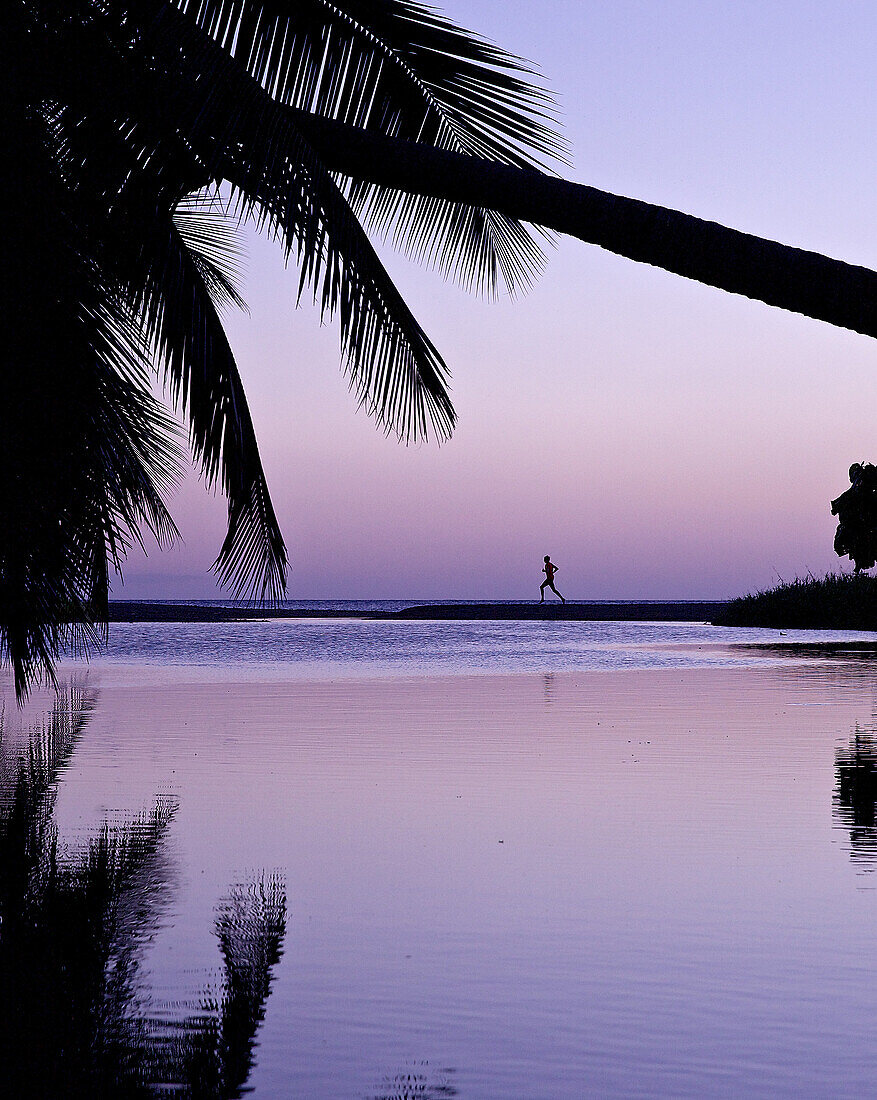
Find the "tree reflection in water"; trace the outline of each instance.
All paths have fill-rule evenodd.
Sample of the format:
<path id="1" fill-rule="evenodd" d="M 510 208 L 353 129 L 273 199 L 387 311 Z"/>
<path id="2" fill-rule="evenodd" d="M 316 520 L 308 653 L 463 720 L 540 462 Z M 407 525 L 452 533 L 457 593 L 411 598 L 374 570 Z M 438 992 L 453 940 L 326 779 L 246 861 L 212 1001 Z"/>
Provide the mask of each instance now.
<path id="1" fill-rule="evenodd" d="M 450 1081 L 455 1070 L 451 1069 L 440 1070 L 435 1076 L 430 1071 L 426 1061 L 384 1080 L 380 1093 L 369 1100 L 445 1100 L 458 1095 L 458 1091 Z"/>
<path id="2" fill-rule="evenodd" d="M 836 782 L 833 800 L 836 821 L 843 827 L 849 829 L 851 858 L 864 865 L 864 870 L 872 871 L 877 865 L 877 740 L 873 731 L 862 731 L 857 727 L 848 747 L 835 750 L 835 764 Z"/>
<path id="3" fill-rule="evenodd" d="M 0 1072 L 9 1095 L 57 1098 L 145 1097 L 168 1094 L 196 1098 L 233 1098 L 242 1095 L 252 1067 L 255 1042 L 285 932 L 286 900 L 282 879 L 269 874 L 233 888 L 217 907 L 215 927 L 224 964 L 219 988 L 206 990 L 195 1010 L 181 1017 L 155 1011 L 140 980 L 140 962 L 170 900 L 170 866 L 161 848 L 177 806 L 172 799 L 158 798 L 151 811 L 118 825 L 109 823 L 72 852 L 60 845 L 54 815 L 58 779 L 72 756 L 95 705 L 95 694 L 73 685 L 57 695 L 50 715 L 31 735 L 25 747 L 13 750 L 0 740 Z"/>

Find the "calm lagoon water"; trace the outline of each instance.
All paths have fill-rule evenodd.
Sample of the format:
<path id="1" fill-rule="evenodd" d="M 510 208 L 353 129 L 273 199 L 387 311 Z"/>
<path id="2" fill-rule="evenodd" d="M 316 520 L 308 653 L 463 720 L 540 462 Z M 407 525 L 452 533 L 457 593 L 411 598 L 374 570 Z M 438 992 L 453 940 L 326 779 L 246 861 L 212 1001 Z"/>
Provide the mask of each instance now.
<path id="1" fill-rule="evenodd" d="M 513 673 L 597 669 L 718 667 L 762 665 L 777 645 L 832 643 L 869 639 L 877 645 L 877 635 L 835 631 L 785 631 L 713 627 L 702 623 L 627 622 L 477 621 L 368 620 L 316 618 L 223 623 L 114 623 L 108 648 L 100 660 L 101 666 L 131 664 L 140 671 L 148 667 L 166 670 L 201 668 L 201 674 L 219 678 L 248 676 L 284 680 Z"/>
<path id="2" fill-rule="evenodd" d="M 51 943 L 78 919 L 83 850 L 99 836 L 129 838 L 116 878 L 104 956 L 120 990 L 93 1030 L 109 1029 L 139 1084 L 201 1081 L 202 1095 L 323 1098 L 753 1096 L 859 1097 L 875 1093 L 877 1004 L 877 679 L 868 653 L 805 656 L 776 647 L 797 635 L 656 623 L 362 622 L 354 619 L 115 626 L 107 654 L 89 666 L 65 665 L 61 705 L 43 692 L 17 713 L 6 683 L 0 809 L 5 816 L 0 968 L 9 980 L 11 947 L 31 968 L 12 977 L 23 1003 L 12 1052 L 34 1081 L 58 1050 L 25 1008 L 63 1000 L 85 1015 L 89 987 L 34 963 L 39 927 Z M 44 827 L 57 827 L 62 852 L 57 884 L 45 877 L 20 901 L 22 851 L 10 806 L 24 759 Z M 33 1033 L 40 1034 L 39 1061 L 25 1063 Z M 856 636 L 807 633 L 808 640 L 853 640 Z M 54 756 L 58 774 L 33 766 Z M 83 1068 L 67 1050 L 65 1072 Z"/>

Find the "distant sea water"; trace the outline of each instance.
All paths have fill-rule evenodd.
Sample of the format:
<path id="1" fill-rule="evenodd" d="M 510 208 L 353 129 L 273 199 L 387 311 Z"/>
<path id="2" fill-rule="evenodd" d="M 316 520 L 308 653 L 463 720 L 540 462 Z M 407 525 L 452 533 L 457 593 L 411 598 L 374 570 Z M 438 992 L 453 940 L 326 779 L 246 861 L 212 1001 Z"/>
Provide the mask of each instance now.
<path id="1" fill-rule="evenodd" d="M 498 674 L 597 669 L 735 667 L 801 658 L 787 648 L 795 643 L 877 642 L 877 633 L 829 631 L 787 631 L 717 627 L 700 622 L 614 621 L 373 620 L 356 618 L 360 611 L 394 611 L 410 606 L 413 601 L 289 601 L 285 606 L 298 611 L 321 610 L 349 611 L 351 617 L 248 620 L 243 622 L 113 623 L 108 644 L 97 662 L 211 669 L 221 678 L 247 676 L 247 667 L 270 679 L 323 679 L 398 676 Z M 232 606 L 231 601 L 201 601 L 199 605 Z"/>
<path id="2" fill-rule="evenodd" d="M 447 605 L 463 603 L 473 603 L 477 601 L 448 600 L 438 601 L 406 599 L 408 600 L 280 600 L 271 606 L 291 610 L 322 610 L 359 612 L 372 611 L 397 611 L 415 605 Z M 227 599 L 153 599 L 123 600 L 117 602 L 124 602 L 160 605 L 250 609 L 253 605 L 250 601 Z M 511 603 L 513 601 L 494 601 Z"/>
<path id="3" fill-rule="evenodd" d="M 323 611 L 377 612 L 396 612 L 415 606 L 479 606 L 485 603 L 498 606 L 515 606 L 531 604 L 539 604 L 540 600 L 511 600 L 423 599 L 412 598 L 399 600 L 331 600 L 280 600 L 270 606 L 277 608 L 300 611 L 304 610 Z M 136 604 L 251 609 L 253 605 L 250 601 L 227 599 L 148 599 L 125 600 L 120 597 L 117 602 Z M 567 601 L 572 604 L 578 603 L 633 606 L 661 605 L 671 603 L 682 605 L 703 603 L 703 600 L 669 600 L 625 599 L 606 600 L 594 599 L 585 601 Z"/>

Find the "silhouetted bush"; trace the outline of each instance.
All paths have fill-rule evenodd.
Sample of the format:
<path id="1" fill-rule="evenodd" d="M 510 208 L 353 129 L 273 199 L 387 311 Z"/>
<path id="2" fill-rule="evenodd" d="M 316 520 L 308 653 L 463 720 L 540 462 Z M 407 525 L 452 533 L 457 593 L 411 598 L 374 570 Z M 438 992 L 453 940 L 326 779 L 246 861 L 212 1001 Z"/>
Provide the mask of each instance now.
<path id="1" fill-rule="evenodd" d="M 712 621 L 715 625 L 784 628 L 803 628 L 877 630 L 877 578 L 868 575 L 826 574 L 822 579 L 811 576 L 781 583 L 775 587 L 732 600 L 716 614 Z"/>

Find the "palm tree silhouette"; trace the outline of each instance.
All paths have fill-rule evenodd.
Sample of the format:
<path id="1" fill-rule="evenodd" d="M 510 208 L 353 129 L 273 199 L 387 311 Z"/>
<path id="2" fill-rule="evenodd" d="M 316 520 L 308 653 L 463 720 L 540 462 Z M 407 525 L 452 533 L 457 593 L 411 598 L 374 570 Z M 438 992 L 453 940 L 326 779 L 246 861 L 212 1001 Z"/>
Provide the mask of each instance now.
<path id="1" fill-rule="evenodd" d="M 252 220 L 277 240 L 300 271 L 299 287 L 339 320 L 343 365 L 356 399 L 384 429 L 406 440 L 449 435 L 454 423 L 445 363 L 396 290 L 365 233 L 367 225 L 475 289 L 524 286 L 541 268 L 540 234 L 553 229 L 725 289 L 877 336 L 877 277 L 872 272 L 734 231 L 687 215 L 566 182 L 543 171 L 565 157 L 549 98 L 526 65 L 411 0 L 92 0 L 9 0 L 0 18 L 7 59 L 2 75 L 7 141 L 16 152 L 15 168 L 5 175 L 7 273 L 4 392 L 0 408 L 0 653 L 12 661 L 19 695 L 52 665 L 64 643 L 96 644 L 106 623 L 109 575 L 145 528 L 166 545 L 177 533 L 162 500 L 182 457 L 172 422 L 149 391 L 153 368 L 187 421 L 191 448 L 208 484 L 221 487 L 228 500 L 228 531 L 213 568 L 235 595 L 269 600 L 283 593 L 288 558 L 267 487 L 240 376 L 219 315 L 224 307 L 239 303 L 231 221 Z"/>

